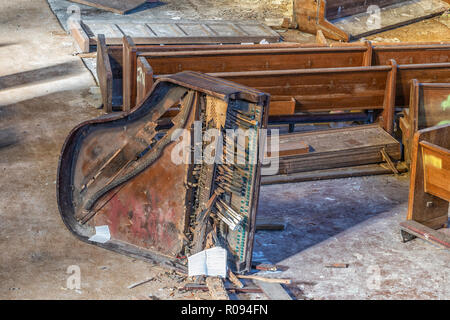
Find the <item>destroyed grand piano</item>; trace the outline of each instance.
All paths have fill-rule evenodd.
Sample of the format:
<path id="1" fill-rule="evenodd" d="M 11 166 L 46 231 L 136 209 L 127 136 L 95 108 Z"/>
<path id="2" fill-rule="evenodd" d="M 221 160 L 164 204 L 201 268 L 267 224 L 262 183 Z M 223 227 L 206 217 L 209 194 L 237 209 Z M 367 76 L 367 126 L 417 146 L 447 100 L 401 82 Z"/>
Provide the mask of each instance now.
<path id="1" fill-rule="evenodd" d="M 188 257 L 213 245 L 227 249 L 228 266 L 233 272 L 241 273 L 250 271 L 259 192 L 261 164 L 260 132 L 267 127 L 269 95 L 253 89 L 203 74 L 188 71 L 159 79 L 143 102 L 130 112 L 104 116 L 81 124 L 74 128 L 66 140 L 60 157 L 57 182 L 57 194 L 59 209 L 63 220 L 68 229 L 81 240 L 103 248 L 186 272 Z M 173 155 L 179 154 L 180 141 L 199 133 L 194 130 L 196 126 L 204 133 L 211 128 L 223 133 L 238 129 L 255 133 L 235 144 L 226 139 L 211 139 L 217 148 L 214 157 L 222 154 L 222 161 L 209 162 L 205 161 L 173 161 Z M 110 238 L 105 241 L 91 241 L 98 227 L 107 227 Z M 244 161 L 234 161 L 239 155 L 238 144 L 244 148 Z M 190 145 L 187 155 L 191 156 L 198 150 Z M 208 148 L 208 143 L 203 140 L 203 148 Z"/>

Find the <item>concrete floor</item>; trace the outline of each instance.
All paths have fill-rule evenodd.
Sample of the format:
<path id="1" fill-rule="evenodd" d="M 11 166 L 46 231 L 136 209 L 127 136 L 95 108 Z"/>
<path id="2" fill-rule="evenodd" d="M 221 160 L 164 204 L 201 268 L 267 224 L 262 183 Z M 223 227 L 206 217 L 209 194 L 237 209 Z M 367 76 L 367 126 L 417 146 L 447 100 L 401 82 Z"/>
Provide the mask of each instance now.
<path id="1" fill-rule="evenodd" d="M 178 276 L 163 269 L 82 243 L 72 236 L 61 221 L 56 204 L 55 183 L 58 157 L 63 142 L 71 129 L 80 122 L 103 114 L 98 108 L 100 101 L 92 76 L 74 54 L 71 38 L 66 35 L 44 0 L 0 1 L 0 176 L 0 299 L 146 299 L 207 299 L 210 295 L 181 292 L 175 289 L 183 285 Z M 291 277 L 295 283 L 289 288 L 300 299 L 450 299 L 450 255 L 420 240 L 404 244 L 400 242 L 398 223 L 405 218 L 408 187 L 408 177 L 380 176 L 262 187 L 259 216 L 284 218 L 288 228 L 283 232 L 257 232 L 254 255 L 256 260 L 276 263 L 287 266 L 289 270 L 266 276 Z M 81 288 L 76 290 L 67 289 L 68 267 L 79 266 L 81 273 Z M 338 262 L 350 264 L 348 269 L 327 269 L 324 265 Z M 153 277 L 151 282 L 131 290 L 127 288 L 130 284 Z M 241 298 L 264 299 L 260 294 Z"/>

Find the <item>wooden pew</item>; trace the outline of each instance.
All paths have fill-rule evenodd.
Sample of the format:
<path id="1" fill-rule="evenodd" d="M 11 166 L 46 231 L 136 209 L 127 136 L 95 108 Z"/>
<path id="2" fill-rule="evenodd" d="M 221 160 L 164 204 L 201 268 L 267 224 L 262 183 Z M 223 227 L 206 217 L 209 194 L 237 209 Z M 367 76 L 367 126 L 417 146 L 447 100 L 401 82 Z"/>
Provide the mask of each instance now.
<path id="1" fill-rule="evenodd" d="M 124 68 L 123 72 L 124 78 L 124 87 L 123 91 L 124 103 L 124 109 L 128 110 L 132 108 L 136 105 L 136 90 L 137 68 L 137 57 L 149 53 L 177 52 L 184 51 L 204 51 L 233 50 L 276 49 L 299 48 L 306 48 L 317 47 L 317 44 L 304 44 L 284 42 L 282 43 L 258 44 L 218 45 L 167 45 L 163 46 L 147 45 L 136 45 L 131 37 L 125 36 L 123 39 L 123 64 Z"/>
<path id="2" fill-rule="evenodd" d="M 265 71 L 212 73 L 211 75 L 251 87 L 268 93 L 272 95 L 271 101 L 275 101 L 286 104 L 286 110 L 290 112 L 283 112 L 282 106 L 276 114 L 269 112 L 270 116 L 285 115 L 291 116 L 292 122 L 305 122 L 295 120 L 296 114 L 301 113 L 340 111 L 357 111 L 374 110 L 374 120 L 380 123 L 381 127 L 389 133 L 393 133 L 393 120 L 396 78 L 396 68 L 394 60 L 390 66 L 342 68 L 306 69 L 295 70 Z M 155 77 L 146 59 L 141 56 L 138 60 L 138 69 L 143 71 L 139 73 L 142 77 L 138 80 L 138 101 L 142 101 L 148 93 L 154 81 Z M 291 111 L 292 99 L 295 99 L 295 115 Z M 349 114 L 343 113 L 334 117 L 341 117 L 343 122 Z"/>
<path id="3" fill-rule="evenodd" d="M 139 57 L 146 59 L 150 66 L 154 75 L 174 74 L 183 70 L 197 71 L 206 73 L 227 72 L 303 69 L 337 67 L 349 67 L 366 65 L 368 60 L 366 56 L 367 48 L 356 46 L 347 46 L 337 48 L 329 47 L 307 48 L 257 49 L 246 49 L 195 51 L 171 52 L 149 52 L 140 54 Z M 132 82 L 124 87 L 124 110 L 134 107 L 133 75 L 124 70 L 124 78 Z M 133 68 L 132 64 L 126 63 L 127 67 Z M 136 69 L 140 68 L 136 64 Z"/>
<path id="4" fill-rule="evenodd" d="M 450 196 L 450 124 L 419 130 L 414 136 L 412 155 L 411 176 L 407 221 L 401 224 L 402 237 L 405 242 L 411 240 L 416 237 L 422 238 L 435 244 L 448 249 L 450 248 L 450 237 L 436 230 L 447 226 L 448 222 L 448 215 Z"/>
<path id="5" fill-rule="evenodd" d="M 404 117 L 400 118 L 400 126 L 402 133 L 402 139 L 405 150 L 405 160 L 408 165 L 411 163 L 412 141 L 415 133 L 420 130 L 442 124 L 446 122 L 450 122 L 450 83 L 424 83 L 420 82 L 416 79 L 412 79 L 410 89 L 411 91 L 409 109 L 406 108 Z"/>
<path id="6" fill-rule="evenodd" d="M 124 93 L 125 101 L 131 101 L 131 107 L 133 107 L 136 91 L 134 87 L 135 83 L 137 65 L 134 61 L 137 56 L 146 58 L 153 71 L 154 75 L 169 74 L 175 73 L 181 70 L 189 70 L 212 73 L 216 72 L 281 70 L 298 69 L 347 67 L 362 66 L 389 65 L 389 61 L 393 59 L 398 63 L 406 81 L 415 73 L 420 73 L 422 77 L 445 79 L 445 70 L 438 75 L 431 75 L 429 69 L 434 67 L 427 65 L 431 63 L 450 63 L 450 44 L 438 44 L 412 45 L 402 44 L 374 46 L 367 42 L 363 45 L 342 45 L 326 47 L 288 48 L 274 52 L 255 51 L 252 56 L 246 52 L 235 52 L 236 56 L 232 56 L 230 52 L 173 52 L 169 53 L 155 52 L 135 53 L 123 56 L 129 56 L 128 61 L 123 63 L 131 69 L 124 71 L 125 82 Z M 403 96 L 408 97 L 408 91 L 399 93 L 398 102 L 400 106 L 406 107 Z M 333 59 L 326 59 L 330 54 L 334 55 Z M 407 67 L 411 63 L 415 63 L 414 67 Z M 233 63 L 237 60 L 248 62 Z M 446 67 L 443 65 L 438 65 L 437 68 Z M 125 52 L 128 46 L 124 45 Z M 400 85 L 404 86 L 403 80 Z M 286 59 L 291 57 L 292 61 Z M 331 48 L 336 48 L 334 52 Z"/>
<path id="7" fill-rule="evenodd" d="M 321 48 L 328 47 L 339 48 L 339 50 L 349 50 L 341 48 L 350 47 L 358 51 L 363 55 L 364 59 L 358 59 L 347 65 L 335 62 L 331 62 L 327 67 L 352 66 L 387 65 L 392 58 L 400 64 L 446 62 L 450 62 L 450 44 L 446 43 L 428 43 L 424 44 L 416 43 L 408 44 L 404 43 L 394 44 L 378 44 L 372 45 L 370 42 L 349 44 L 343 43 L 327 45 L 315 44 L 282 43 L 247 45 L 167 45 L 163 46 L 155 45 L 136 45 L 131 37 L 128 36 L 123 38 L 123 52 L 121 57 L 118 46 L 109 46 L 102 51 L 112 50 L 115 53 L 112 59 L 123 60 L 122 64 L 115 66 L 120 69 L 115 72 L 123 74 L 123 93 L 125 105 L 125 109 L 133 108 L 136 104 L 137 57 L 155 53 L 170 52 L 191 51 L 226 50 L 249 49 L 277 49 L 300 48 Z M 97 68 L 102 68 L 101 64 Z M 155 74 L 159 74 L 156 69 Z M 114 100 L 122 99 L 119 97 Z M 363 63 L 357 64 L 358 61 Z M 121 66 L 124 66 L 123 71 Z"/>
<path id="8" fill-rule="evenodd" d="M 105 112 L 112 112 L 113 110 L 122 109 L 123 103 L 123 63 L 122 46 L 107 46 L 103 35 L 99 35 L 97 49 L 97 76 L 102 97 L 103 108 Z"/>

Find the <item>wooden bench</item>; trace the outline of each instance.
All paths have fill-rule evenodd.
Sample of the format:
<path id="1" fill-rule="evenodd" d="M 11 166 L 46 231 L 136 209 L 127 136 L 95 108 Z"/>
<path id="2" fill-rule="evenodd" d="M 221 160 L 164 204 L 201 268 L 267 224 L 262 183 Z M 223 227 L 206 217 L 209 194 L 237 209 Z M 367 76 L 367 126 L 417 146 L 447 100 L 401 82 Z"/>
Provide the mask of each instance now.
<path id="1" fill-rule="evenodd" d="M 313 115 L 305 114 L 317 121 L 318 116 L 331 117 L 325 113 L 332 111 L 361 111 L 374 110 L 373 121 L 379 122 L 381 126 L 389 133 L 393 133 L 393 119 L 396 77 L 395 61 L 393 65 L 387 66 L 342 68 L 306 69 L 295 70 L 265 71 L 212 73 L 211 75 L 251 87 L 272 94 L 271 105 L 274 101 L 281 104 L 275 114 L 269 110 L 269 122 L 275 119 L 270 117 L 283 115 L 288 117 L 287 123 L 307 122 L 304 116 L 299 122 L 296 117 L 302 116 L 298 113 L 317 113 Z M 138 101 L 143 101 L 151 88 L 154 80 L 160 76 L 154 76 L 151 67 L 145 58 L 139 57 L 138 61 L 139 79 L 137 85 Z M 348 121 L 348 117 L 353 115 L 347 113 L 333 114 L 333 121 Z"/>
<path id="2" fill-rule="evenodd" d="M 341 62 L 331 61 L 326 67 L 384 65 L 388 65 L 390 60 L 394 59 L 400 64 L 406 64 L 437 63 L 450 62 L 450 44 L 446 43 L 377 44 L 373 45 L 369 42 L 352 44 L 332 44 L 331 46 L 315 44 L 281 43 L 246 45 L 167 45 L 163 46 L 157 45 L 136 45 L 131 37 L 127 36 L 123 38 L 123 45 L 109 45 L 105 43 L 97 45 L 98 57 L 101 51 L 107 52 L 105 63 L 97 63 L 97 75 L 104 74 L 105 65 L 109 54 L 111 58 L 112 74 L 123 75 L 123 91 L 102 92 L 105 101 L 124 101 L 126 110 L 130 109 L 136 105 L 137 58 L 147 54 L 169 52 L 192 51 L 229 50 L 246 49 L 261 49 L 315 48 L 320 51 L 323 47 L 331 47 L 348 52 L 344 47 L 352 47 L 354 55 L 361 55 L 346 65 Z M 99 83 L 105 83 L 109 80 L 99 76 Z M 119 84 L 116 88 L 122 87 L 122 79 L 117 78 Z M 104 110 L 110 110 L 111 106 L 106 106 Z M 158 74 L 156 65 L 154 72 Z M 113 98 L 105 97 L 113 94 Z M 317 59 L 313 58 L 311 62 Z M 115 109 L 119 107 L 114 105 Z"/>
<path id="3" fill-rule="evenodd" d="M 281 48 L 298 47 L 300 44 L 288 43 L 279 43 L 247 45 L 212 45 L 167 45 L 163 46 L 154 44 L 152 45 L 136 45 L 130 36 L 123 37 L 123 45 L 107 45 L 104 35 L 99 34 L 97 44 L 97 74 L 102 95 L 103 100 L 104 110 L 108 112 L 113 109 L 123 109 L 124 101 L 127 106 L 136 105 L 136 88 L 137 66 L 136 68 L 137 55 L 141 52 L 161 52 L 209 50 L 257 49 L 268 48 Z M 124 85 L 127 92 L 133 92 L 133 95 L 124 94 Z M 129 107 L 124 108 L 129 110 Z"/>
<path id="4" fill-rule="evenodd" d="M 440 232 L 434 231 L 447 226 L 450 195 L 450 124 L 432 127 L 427 129 L 420 130 L 414 134 L 412 156 L 410 189 L 407 221 L 401 224 L 402 235 L 405 242 L 411 240 L 416 237 L 420 237 L 426 240 L 445 248 L 450 248 L 450 236 Z"/>
<path id="5" fill-rule="evenodd" d="M 405 150 L 405 159 L 408 166 L 411 162 L 412 142 L 415 133 L 420 130 L 442 124 L 446 122 L 450 122 L 450 83 L 424 83 L 420 82 L 416 79 L 411 80 L 411 88 L 409 109 L 404 110 L 404 117 L 400 118 L 400 126 L 402 133 L 402 139 Z"/>
<path id="6" fill-rule="evenodd" d="M 403 44 L 373 46 L 369 43 L 353 45 L 341 45 L 289 48 L 283 48 L 279 50 L 269 51 L 262 49 L 256 51 L 251 54 L 245 50 L 232 53 L 227 50 L 220 52 L 170 52 L 166 54 L 162 51 L 147 52 L 139 52 L 137 48 L 129 45 L 130 39 L 125 39 L 124 50 L 124 84 L 124 98 L 126 111 L 136 105 L 136 97 L 137 57 L 144 57 L 152 68 L 154 75 L 169 74 L 175 73 L 181 70 L 190 70 L 211 73 L 217 72 L 283 70 L 295 69 L 325 68 L 388 65 L 392 59 L 396 61 L 407 78 L 413 73 L 415 68 L 407 69 L 406 65 L 412 63 L 417 65 L 416 71 L 421 72 L 422 68 L 428 69 L 427 63 L 450 63 L 450 44 L 426 44 L 422 45 L 416 44 L 409 45 Z M 332 53 L 334 59 L 327 59 Z M 400 95 L 399 104 L 403 101 Z M 421 63 L 426 65 L 420 67 Z"/>
<path id="7" fill-rule="evenodd" d="M 246 49 L 170 52 L 150 52 L 142 53 L 138 57 L 146 60 L 154 75 L 172 74 L 188 70 L 206 73 L 229 72 L 305 69 L 340 67 L 353 67 L 367 65 L 368 61 L 367 48 L 356 46 L 346 46 L 344 47 L 290 48 L 272 49 Z M 124 88 L 124 110 L 134 107 L 133 103 L 134 91 L 132 80 L 131 84 L 127 84 Z M 126 70 L 123 75 L 128 79 L 134 79 Z M 125 63 L 132 68 L 132 64 Z M 136 65 L 136 71 L 140 66 Z"/>

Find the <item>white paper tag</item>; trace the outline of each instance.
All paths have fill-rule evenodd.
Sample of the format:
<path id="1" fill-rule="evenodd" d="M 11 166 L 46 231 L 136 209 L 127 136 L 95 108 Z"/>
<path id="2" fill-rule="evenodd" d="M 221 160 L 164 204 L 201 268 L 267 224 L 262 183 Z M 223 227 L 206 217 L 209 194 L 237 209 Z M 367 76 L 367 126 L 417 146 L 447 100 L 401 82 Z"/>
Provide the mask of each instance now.
<path id="1" fill-rule="evenodd" d="M 95 227 L 96 231 L 96 234 L 88 239 L 91 241 L 101 243 L 103 244 L 109 241 L 111 237 L 110 234 L 109 228 L 106 224 L 105 226 L 101 226 Z"/>
<path id="2" fill-rule="evenodd" d="M 210 249 L 203 251 L 189 257 L 188 260 L 188 272 L 189 276 L 198 276 L 202 275 L 211 276 L 218 276 L 226 279 L 227 269 L 227 251 L 223 248 L 219 247 L 215 247 Z"/>

